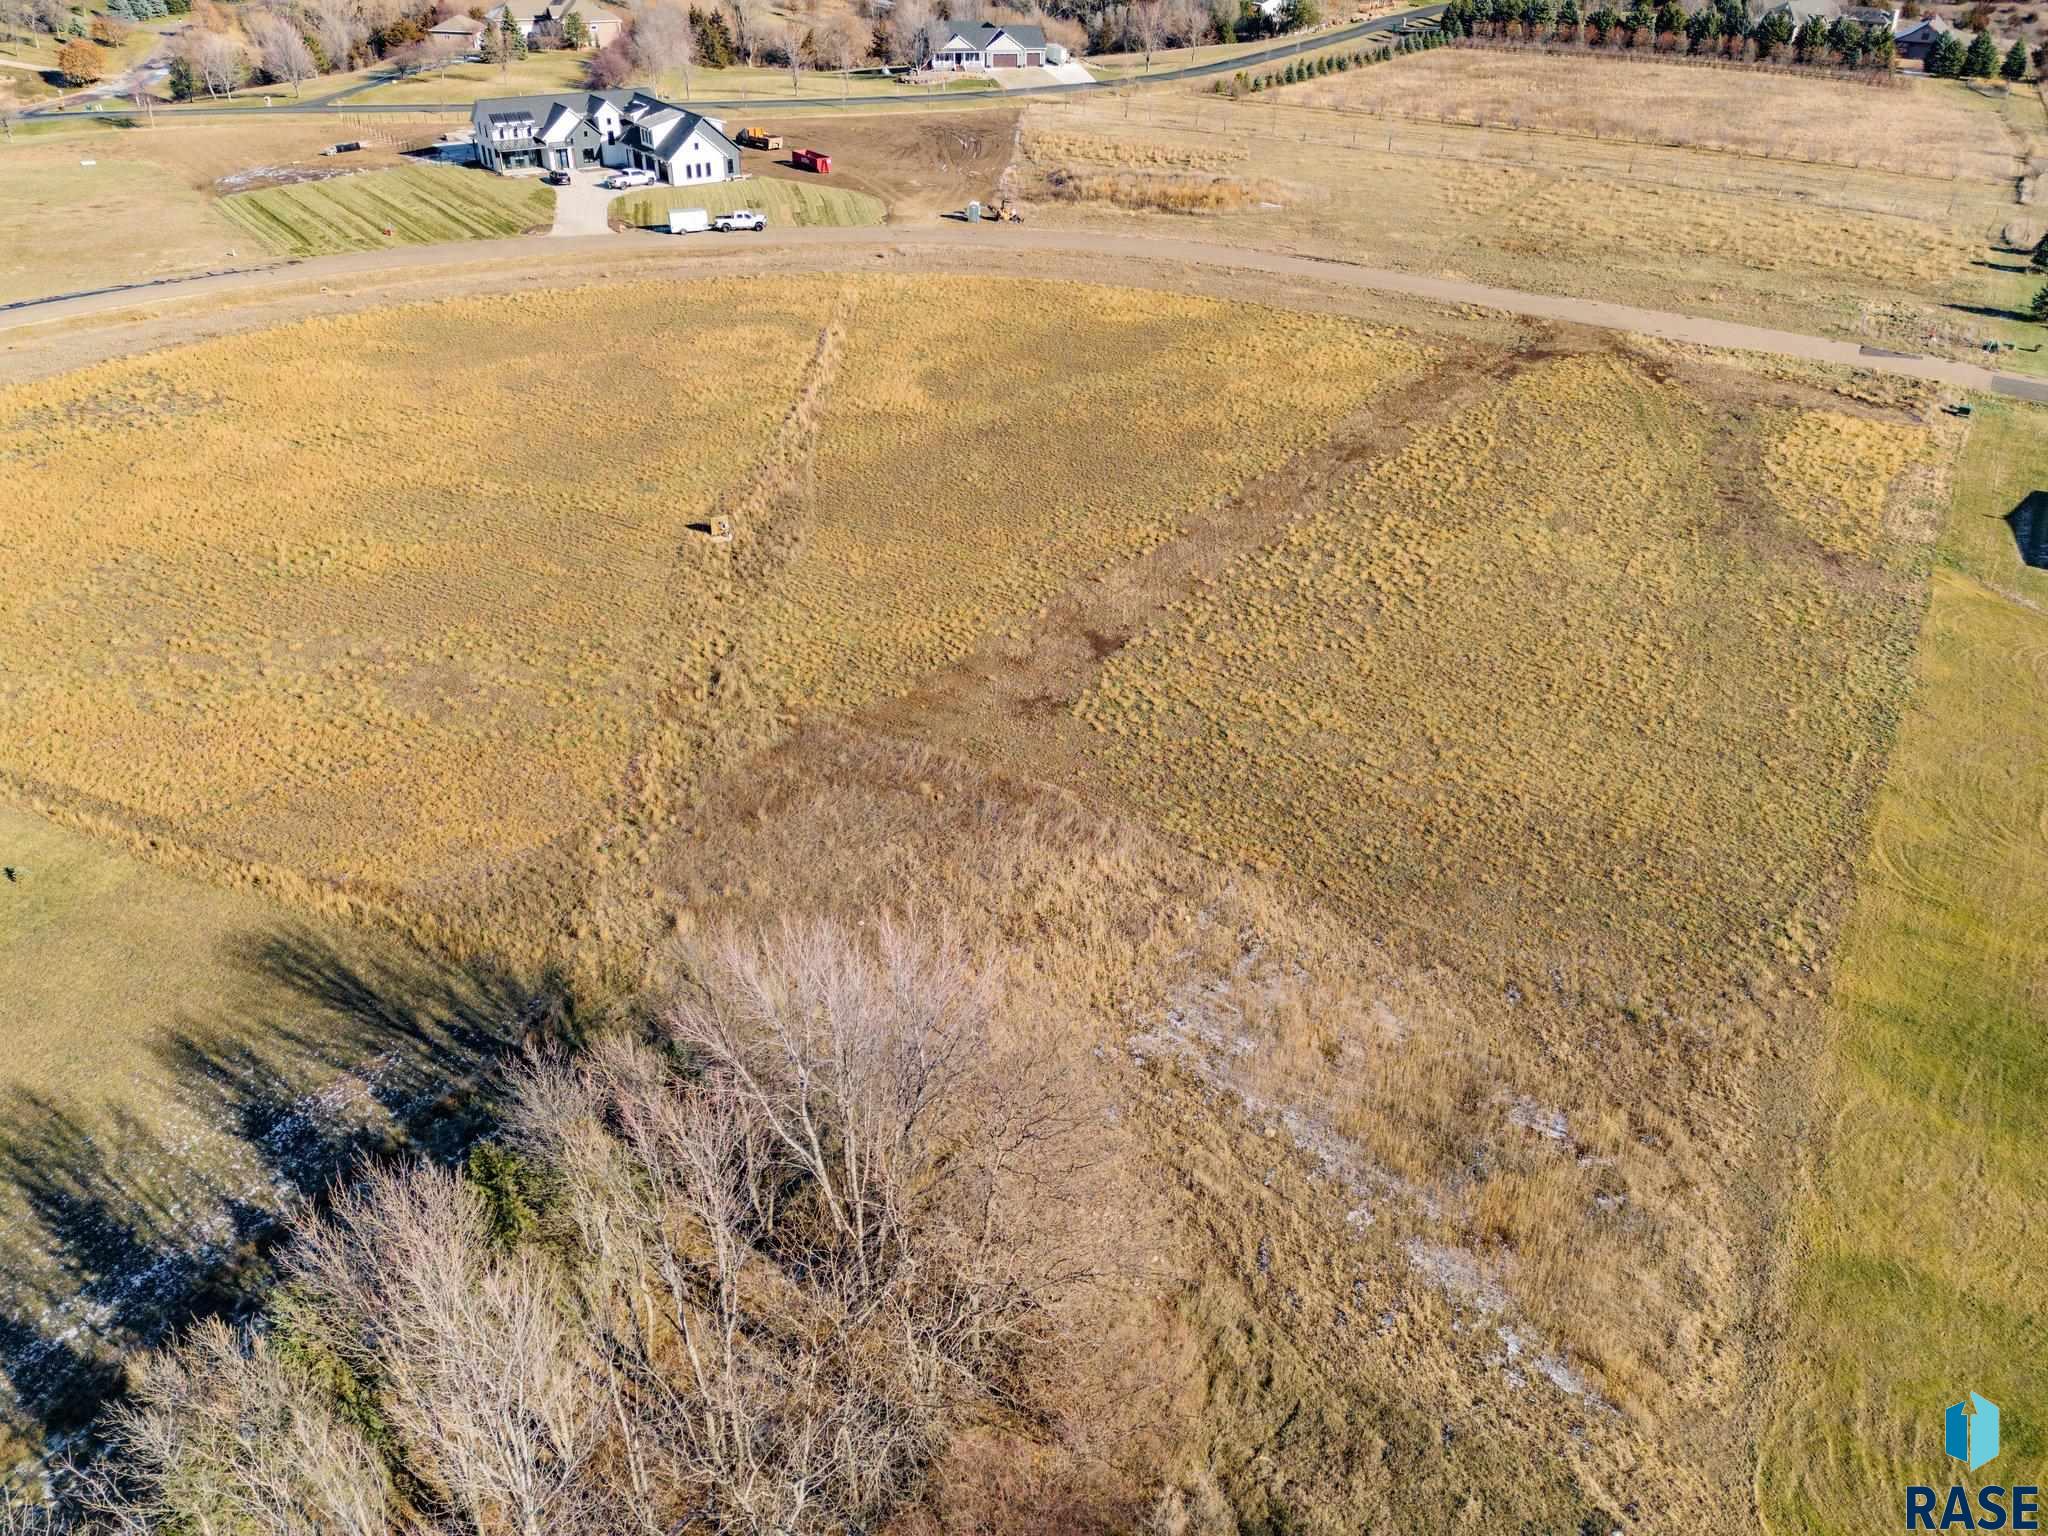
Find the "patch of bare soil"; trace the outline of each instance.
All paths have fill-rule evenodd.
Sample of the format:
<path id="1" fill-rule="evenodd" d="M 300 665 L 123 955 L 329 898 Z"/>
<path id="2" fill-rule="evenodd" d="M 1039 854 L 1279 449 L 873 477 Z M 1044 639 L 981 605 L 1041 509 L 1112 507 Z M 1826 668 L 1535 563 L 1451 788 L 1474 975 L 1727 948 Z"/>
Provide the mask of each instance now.
<path id="1" fill-rule="evenodd" d="M 322 166 L 294 165 L 257 165 L 233 172 L 214 181 L 214 190 L 224 195 L 267 188 L 309 183 L 345 177 L 365 168 L 354 164 Z"/>
<path id="2" fill-rule="evenodd" d="M 869 114 L 822 119 L 814 115 L 781 119 L 769 114 L 749 121 L 783 136 L 788 146 L 820 149 L 832 157 L 831 181 L 878 197 L 888 206 L 890 222 L 909 222 L 959 208 L 972 199 L 991 201 L 1014 148 L 1019 110 L 990 108 L 950 114 Z M 803 182 L 816 180 L 808 174 L 775 164 L 760 174 Z"/>

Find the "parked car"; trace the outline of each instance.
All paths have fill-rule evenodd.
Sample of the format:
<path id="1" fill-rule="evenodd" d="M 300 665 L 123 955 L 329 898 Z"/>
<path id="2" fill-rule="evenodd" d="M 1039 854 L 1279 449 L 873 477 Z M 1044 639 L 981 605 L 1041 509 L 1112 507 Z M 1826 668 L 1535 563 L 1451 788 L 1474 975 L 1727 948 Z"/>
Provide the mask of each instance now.
<path id="1" fill-rule="evenodd" d="M 566 170 L 554 169 L 546 172 L 542 179 L 544 184 L 552 186 L 566 186 L 571 184 L 572 178 Z"/>
<path id="2" fill-rule="evenodd" d="M 717 232 L 762 231 L 767 227 L 765 217 L 759 210 L 739 209 L 718 216 L 712 225 Z"/>
<path id="3" fill-rule="evenodd" d="M 652 171 L 636 168 L 618 170 L 604 181 L 604 185 L 609 188 L 618 189 L 627 189 L 653 185 L 658 179 Z"/>

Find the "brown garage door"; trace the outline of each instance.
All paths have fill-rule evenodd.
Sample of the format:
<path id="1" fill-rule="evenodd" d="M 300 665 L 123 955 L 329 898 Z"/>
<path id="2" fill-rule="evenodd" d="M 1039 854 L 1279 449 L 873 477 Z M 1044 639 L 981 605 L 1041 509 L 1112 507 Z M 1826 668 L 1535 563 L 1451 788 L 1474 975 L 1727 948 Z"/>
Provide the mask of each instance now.
<path id="1" fill-rule="evenodd" d="M 1043 67 L 1044 59 L 1042 52 L 1030 51 L 1026 55 L 1026 66 L 1031 67 Z"/>
<path id="2" fill-rule="evenodd" d="M 996 68 L 1020 68 L 1020 59 L 1016 53 L 991 54 L 991 67 Z"/>

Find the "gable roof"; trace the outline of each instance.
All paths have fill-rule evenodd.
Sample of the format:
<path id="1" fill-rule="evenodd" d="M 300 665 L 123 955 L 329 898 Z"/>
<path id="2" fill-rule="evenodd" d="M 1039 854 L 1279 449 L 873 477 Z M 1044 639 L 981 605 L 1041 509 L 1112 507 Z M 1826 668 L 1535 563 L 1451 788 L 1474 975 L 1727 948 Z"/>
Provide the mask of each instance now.
<path id="1" fill-rule="evenodd" d="M 1924 16 L 1896 34 L 1895 42 L 1913 42 L 1930 41 L 1938 35 L 1955 30 L 1951 23 L 1939 16 Z"/>
<path id="2" fill-rule="evenodd" d="M 579 126 L 609 107 L 644 130 L 646 147 L 667 159 L 700 128 L 713 143 L 736 156 L 739 149 L 714 121 L 636 89 L 615 89 L 479 99 L 472 107 L 472 123 L 495 139 L 501 130 L 511 137 L 536 136 L 552 144 L 568 137 Z"/>
<path id="3" fill-rule="evenodd" d="M 1043 48 L 1045 41 L 1043 28 L 1031 26 L 1000 26 L 982 23 L 953 27 L 954 38 L 985 53 L 997 39 L 1006 37 L 1021 47 L 1031 49 Z"/>
<path id="4" fill-rule="evenodd" d="M 428 30 L 430 35 L 474 37 L 481 33 L 485 25 L 482 21 L 466 15 L 448 17 Z"/>

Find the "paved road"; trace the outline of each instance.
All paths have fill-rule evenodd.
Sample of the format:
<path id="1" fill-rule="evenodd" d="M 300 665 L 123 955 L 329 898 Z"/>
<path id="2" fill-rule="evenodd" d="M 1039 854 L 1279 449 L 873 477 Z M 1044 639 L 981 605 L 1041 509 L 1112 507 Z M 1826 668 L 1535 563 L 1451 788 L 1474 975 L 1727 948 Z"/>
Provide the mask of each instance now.
<path id="1" fill-rule="evenodd" d="M 1124 78 L 1054 83 L 962 96 L 908 91 L 902 96 L 787 98 L 756 95 L 748 98 L 691 100 L 684 104 L 697 111 L 870 110 L 953 108 L 990 101 L 1119 89 L 1128 85 L 1159 85 L 1255 69 L 1305 53 L 1380 34 L 1399 31 L 1412 21 L 1437 19 L 1445 6 L 1432 3 L 1353 25 L 1312 33 L 1249 54 Z M 230 113 L 237 117 L 269 113 L 468 113 L 474 102 L 357 102 L 349 99 L 390 82 L 376 79 L 323 96 L 277 103 L 270 107 L 185 106 L 161 109 L 163 117 Z M 106 117 L 109 113 L 48 108 L 20 114 L 26 119 Z"/>
<path id="2" fill-rule="evenodd" d="M 541 262 L 550 257 L 605 258 L 662 254 L 713 272 L 730 257 L 772 248 L 794 270 L 854 253 L 996 251 L 1046 256 L 1050 270 L 1087 273 L 1075 260 L 1101 256 L 1246 270 L 1662 338 L 1711 348 L 1762 352 L 1916 378 L 2048 403 L 2048 381 L 1999 372 L 1980 364 L 1868 348 L 1850 342 L 1722 320 L 1369 267 L 1338 259 L 1214 244 L 1188 239 L 936 221 L 928 227 L 777 230 L 758 235 L 674 237 L 645 233 L 515 239 L 386 249 L 154 284 L 139 290 L 112 290 L 14 306 L 0 313 L 0 335 L 41 323 L 134 308 L 156 297 L 250 294 L 307 283 L 403 274 L 510 260 Z M 580 270 L 573 265 L 560 269 L 567 279 Z"/>

